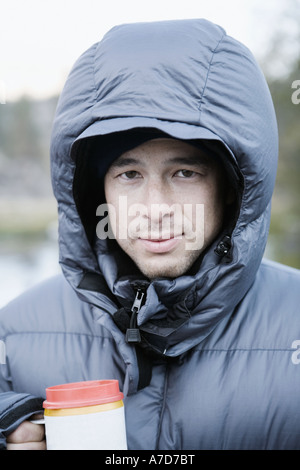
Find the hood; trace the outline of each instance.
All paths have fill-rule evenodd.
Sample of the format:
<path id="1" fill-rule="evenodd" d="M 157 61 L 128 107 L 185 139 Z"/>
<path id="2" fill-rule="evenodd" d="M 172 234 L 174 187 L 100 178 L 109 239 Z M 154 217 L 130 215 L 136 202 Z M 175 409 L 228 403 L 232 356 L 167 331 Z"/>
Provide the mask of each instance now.
<path id="1" fill-rule="evenodd" d="M 265 249 L 269 225 L 271 200 L 276 174 L 278 148 L 276 120 L 271 97 L 264 77 L 250 51 L 243 45 L 227 35 L 222 28 L 204 19 L 128 24 L 115 27 L 106 34 L 102 40 L 91 47 L 78 59 L 70 73 L 59 100 L 51 140 L 51 167 L 54 192 L 58 202 L 60 261 L 65 277 L 83 300 L 101 308 L 102 312 L 113 317 L 123 309 L 128 312 L 135 298 L 134 283 L 139 282 L 139 274 L 129 269 L 128 262 L 113 244 L 106 241 L 93 245 L 78 206 L 78 194 L 87 190 L 84 170 L 89 159 L 93 138 L 135 129 L 152 129 L 179 139 L 200 141 L 221 146 L 223 150 L 223 158 L 239 177 L 241 185 L 239 211 L 230 230 L 230 249 L 223 250 L 223 257 L 215 253 L 215 245 L 207 249 L 195 271 L 175 279 L 158 279 L 145 285 L 146 299 L 138 314 L 137 323 L 144 340 L 151 348 L 171 357 L 180 355 L 202 341 L 226 315 L 230 315 L 253 283 Z M 224 244 L 221 237 L 216 243 L 221 251 Z M 99 152 L 99 159 L 106 159 L 105 152 Z"/>

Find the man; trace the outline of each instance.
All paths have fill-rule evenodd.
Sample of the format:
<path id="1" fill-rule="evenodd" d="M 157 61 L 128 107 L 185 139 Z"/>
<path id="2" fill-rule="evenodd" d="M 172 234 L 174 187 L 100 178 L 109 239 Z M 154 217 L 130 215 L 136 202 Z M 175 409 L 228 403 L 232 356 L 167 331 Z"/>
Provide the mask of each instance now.
<path id="1" fill-rule="evenodd" d="M 300 336 L 299 314 L 299 271 L 262 259 L 267 239 L 277 160 L 277 127 L 272 101 L 264 78 L 249 50 L 227 35 L 223 29 L 203 19 L 125 25 L 114 28 L 80 57 L 69 76 L 58 105 L 51 142 L 52 179 L 55 195 L 58 201 L 60 258 L 63 274 L 40 285 L 13 301 L 2 311 L 0 337 L 6 349 L 6 362 L 1 365 L 0 426 L 3 448 L 45 448 L 43 427 L 27 420 L 32 414 L 40 411 L 46 387 L 61 383 L 98 379 L 118 379 L 124 396 L 128 449 L 300 449 L 299 375 L 297 353 Z"/>

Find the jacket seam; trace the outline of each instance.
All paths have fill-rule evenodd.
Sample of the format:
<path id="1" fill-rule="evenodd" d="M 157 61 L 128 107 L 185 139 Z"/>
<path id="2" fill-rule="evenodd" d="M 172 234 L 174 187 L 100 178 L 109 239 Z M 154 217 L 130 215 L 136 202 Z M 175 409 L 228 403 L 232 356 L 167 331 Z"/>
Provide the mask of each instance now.
<path id="1" fill-rule="evenodd" d="M 199 102 L 200 102 L 198 108 L 200 114 L 201 112 L 201 107 L 203 103 L 203 100 L 207 85 L 209 76 L 212 66 L 213 59 L 216 52 L 220 44 L 223 40 L 225 36 L 225 34 L 223 34 L 217 44 L 215 48 L 212 52 L 212 53 L 208 68 L 204 85 Z"/>
<path id="2" fill-rule="evenodd" d="M 275 351 L 290 352 L 294 350 L 293 348 L 244 348 L 226 349 L 220 348 L 204 349 L 200 349 L 194 348 L 194 351 L 205 352 L 250 352 L 263 351 L 268 352 Z"/>
<path id="3" fill-rule="evenodd" d="M 163 398 L 161 407 L 159 415 L 160 417 L 158 425 L 157 437 L 155 449 L 159 449 L 159 444 L 162 426 L 164 412 L 165 408 L 167 391 L 168 386 L 168 382 L 169 368 L 167 364 L 165 372 L 165 377 L 163 393 Z"/>
<path id="4" fill-rule="evenodd" d="M 94 49 L 93 62 L 92 66 L 93 76 L 94 96 L 94 102 L 92 106 L 92 109 L 98 101 L 98 95 L 99 91 L 97 86 L 96 85 L 95 77 L 96 73 L 96 56 L 99 44 L 100 43 L 96 43 Z"/>
<path id="5" fill-rule="evenodd" d="M 30 331 L 21 331 L 23 332 L 18 332 L 10 333 L 4 336 L 0 337 L 5 340 L 11 336 L 26 335 L 24 334 L 35 335 L 47 335 L 51 334 L 56 335 L 62 335 L 66 336 L 70 335 L 75 336 L 84 336 L 94 338 L 105 338 L 114 342 L 114 338 L 109 336 L 105 336 L 89 334 L 87 333 L 73 332 L 43 331 L 34 332 Z"/>

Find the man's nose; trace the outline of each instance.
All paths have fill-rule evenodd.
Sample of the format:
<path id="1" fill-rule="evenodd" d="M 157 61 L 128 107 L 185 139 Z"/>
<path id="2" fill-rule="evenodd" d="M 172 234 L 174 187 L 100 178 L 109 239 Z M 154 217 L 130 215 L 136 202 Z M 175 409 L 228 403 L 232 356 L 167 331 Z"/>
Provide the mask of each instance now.
<path id="1" fill-rule="evenodd" d="M 146 188 L 145 199 L 145 204 L 147 208 L 147 214 L 152 223 L 161 223 L 164 218 L 172 217 L 173 214 L 172 209 L 172 198 L 166 186 L 163 182 L 157 182 L 157 181 Z"/>

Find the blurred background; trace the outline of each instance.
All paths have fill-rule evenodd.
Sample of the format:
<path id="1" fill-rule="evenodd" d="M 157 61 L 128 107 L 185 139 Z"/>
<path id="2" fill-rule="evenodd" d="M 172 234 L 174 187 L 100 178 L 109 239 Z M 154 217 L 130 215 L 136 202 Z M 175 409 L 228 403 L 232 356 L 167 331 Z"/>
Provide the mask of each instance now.
<path id="1" fill-rule="evenodd" d="M 49 166 L 49 146 L 52 123 L 58 97 L 68 73 L 74 62 L 89 46 L 100 40 L 105 33 L 116 24 L 140 21 L 203 17 L 223 26 L 229 34 L 242 42 L 250 48 L 263 69 L 271 90 L 279 124 L 280 150 L 278 173 L 273 203 L 270 235 L 265 255 L 269 258 L 300 269 L 300 213 L 299 209 L 300 177 L 300 0 L 213 0 L 209 2 L 200 0 L 144 0 L 112 0 L 105 2 L 98 0 L 25 0 L 1 0 L 0 53 L 0 307 L 32 285 L 60 271 L 58 262 L 56 202 L 52 194 Z"/>

